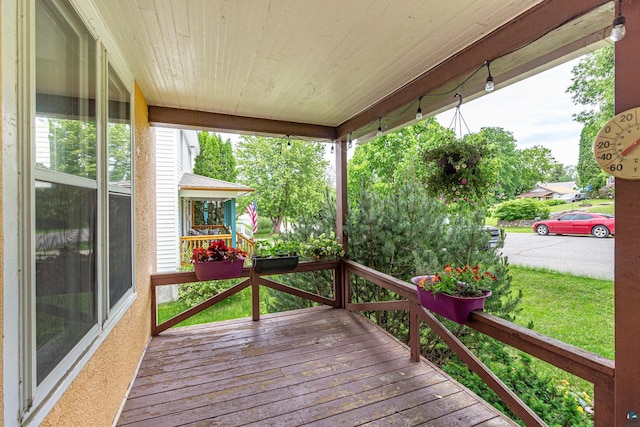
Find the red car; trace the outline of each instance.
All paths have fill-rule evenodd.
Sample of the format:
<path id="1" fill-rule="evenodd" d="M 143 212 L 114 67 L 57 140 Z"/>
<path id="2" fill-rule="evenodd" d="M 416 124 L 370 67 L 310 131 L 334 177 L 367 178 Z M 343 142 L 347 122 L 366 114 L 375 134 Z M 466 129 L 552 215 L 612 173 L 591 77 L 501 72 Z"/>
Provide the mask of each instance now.
<path id="1" fill-rule="evenodd" d="M 562 215 L 556 219 L 537 221 L 533 226 L 533 230 L 540 235 L 548 235 L 549 233 L 562 234 L 590 234 L 601 239 L 615 234 L 615 219 L 613 215 L 601 213 L 577 212 Z"/>

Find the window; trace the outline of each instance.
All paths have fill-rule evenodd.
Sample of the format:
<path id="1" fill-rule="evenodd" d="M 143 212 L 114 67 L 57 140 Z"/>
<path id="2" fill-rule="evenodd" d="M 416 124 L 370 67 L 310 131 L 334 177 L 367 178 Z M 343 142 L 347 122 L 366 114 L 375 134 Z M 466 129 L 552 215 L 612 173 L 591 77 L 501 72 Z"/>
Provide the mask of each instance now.
<path id="1" fill-rule="evenodd" d="M 97 181 L 96 170 L 97 143 L 95 105 L 96 83 L 96 41 L 84 27 L 69 5 L 38 0 L 36 11 L 36 108 L 37 122 L 35 142 L 36 159 L 35 170 L 35 255 L 36 273 L 35 280 L 36 344 L 37 384 L 41 383 L 58 364 L 97 322 L 96 263 Z"/>
<path id="2" fill-rule="evenodd" d="M 130 94 L 113 69 L 109 64 L 108 75 L 108 115 L 107 138 L 108 142 L 107 153 L 107 170 L 109 189 L 108 205 L 109 209 L 109 309 L 113 307 L 132 287 L 132 245 L 131 241 L 132 227 L 131 184 L 131 132 L 130 109 Z"/>
<path id="3" fill-rule="evenodd" d="M 25 305 L 24 336 L 32 337 L 25 345 L 23 364 L 24 389 L 23 409 L 27 411 L 31 402 L 35 406 L 47 396 L 102 333 L 120 307 L 124 307 L 134 294 L 132 233 L 133 229 L 131 92 L 107 59 L 106 51 L 85 25 L 68 0 L 35 0 L 35 19 L 33 60 L 27 62 L 35 65 L 35 91 L 30 98 L 35 101 L 34 132 L 26 157 L 31 159 L 31 196 L 27 196 L 32 227 L 32 239 L 24 239 L 31 257 L 24 268 L 36 272 L 23 290 Z"/>

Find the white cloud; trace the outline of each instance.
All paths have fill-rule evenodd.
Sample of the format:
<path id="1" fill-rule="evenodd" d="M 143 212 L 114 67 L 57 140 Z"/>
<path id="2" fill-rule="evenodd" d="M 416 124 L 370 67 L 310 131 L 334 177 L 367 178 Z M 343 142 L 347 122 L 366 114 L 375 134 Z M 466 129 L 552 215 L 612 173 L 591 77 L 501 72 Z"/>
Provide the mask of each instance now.
<path id="1" fill-rule="evenodd" d="M 477 132 L 483 127 L 501 127 L 513 133 L 519 147 L 524 148 L 539 145 L 549 148 L 556 159 L 565 165 L 576 165 L 578 161 L 579 141 L 582 125 L 573 120 L 573 115 L 582 111 L 583 107 L 574 105 L 566 90 L 571 84 L 571 69 L 580 59 L 576 59 L 524 80 L 493 92 L 473 101 L 463 102 L 460 112 L 471 132 Z M 437 116 L 438 121 L 445 126 L 449 126 L 455 110 L 450 110 Z"/>

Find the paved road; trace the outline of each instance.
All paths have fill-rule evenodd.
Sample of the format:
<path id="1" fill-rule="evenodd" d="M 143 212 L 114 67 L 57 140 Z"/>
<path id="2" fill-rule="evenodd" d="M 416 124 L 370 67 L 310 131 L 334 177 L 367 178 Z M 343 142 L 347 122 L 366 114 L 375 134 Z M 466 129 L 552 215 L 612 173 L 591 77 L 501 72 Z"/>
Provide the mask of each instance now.
<path id="1" fill-rule="evenodd" d="M 614 268 L 614 237 L 601 239 L 590 236 L 558 236 L 554 235 L 540 236 L 533 233 L 507 233 L 503 253 L 508 256 L 509 264 L 548 268 L 554 270 L 585 276 L 613 280 Z"/>

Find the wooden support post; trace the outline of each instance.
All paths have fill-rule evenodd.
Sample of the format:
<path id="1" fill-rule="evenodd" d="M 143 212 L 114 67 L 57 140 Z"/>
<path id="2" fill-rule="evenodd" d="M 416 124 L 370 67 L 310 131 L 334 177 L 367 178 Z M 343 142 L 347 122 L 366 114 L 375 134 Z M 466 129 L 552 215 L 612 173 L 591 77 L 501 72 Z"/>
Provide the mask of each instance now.
<path id="1" fill-rule="evenodd" d="M 640 352 L 640 336 L 637 328 L 640 323 L 640 293 L 637 288 L 640 281 L 640 180 L 615 179 L 615 204 L 616 224 L 615 247 L 615 369 L 614 391 L 615 426 L 628 426 L 628 416 L 640 413 L 640 364 L 637 356 Z M 640 86 L 638 82 L 638 73 L 640 69 L 640 1 L 625 1 L 622 12 L 626 19 L 626 36 L 615 44 L 615 114 L 619 113 L 631 108 L 640 106 Z M 597 413 L 600 407 L 599 396 L 595 403 Z M 595 426 L 600 427 L 600 422 L 606 422 L 597 415 L 598 421 Z M 610 405 L 602 403 L 605 408 Z"/>
<path id="2" fill-rule="evenodd" d="M 344 227 L 348 210 L 347 181 L 347 142 L 340 140 L 336 142 L 337 146 L 336 153 L 336 201 L 337 205 L 336 216 L 336 235 L 341 243 L 345 251 L 345 256 L 348 256 L 348 237 L 345 232 Z"/>
<path id="3" fill-rule="evenodd" d="M 605 388 L 596 385 L 594 388 L 594 425 L 598 427 L 609 427 L 614 425 L 614 404 L 613 393 Z"/>
<path id="4" fill-rule="evenodd" d="M 345 308 L 344 297 L 344 284 L 345 278 L 343 265 L 341 262 L 334 270 L 334 298 L 335 302 L 334 304 L 334 308 Z"/>
<path id="5" fill-rule="evenodd" d="M 151 303 L 150 301 L 151 309 L 151 332 L 152 336 L 158 335 L 157 328 L 157 287 L 151 282 Z"/>
<path id="6" fill-rule="evenodd" d="M 252 295 L 252 320 L 256 321 L 260 320 L 260 288 L 255 272 L 252 268 L 251 278 L 250 276 L 251 283 Z"/>
<path id="7" fill-rule="evenodd" d="M 421 359 L 420 342 L 420 320 L 418 312 L 419 308 L 419 304 L 413 301 L 409 301 L 409 336 L 411 355 L 411 359 L 416 362 L 419 362 Z"/>

